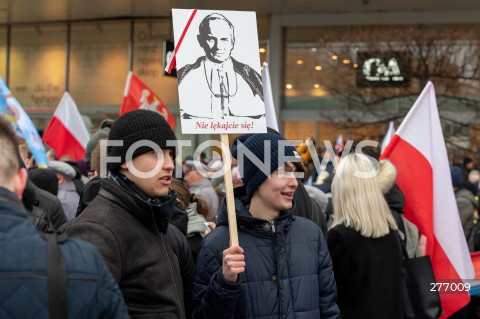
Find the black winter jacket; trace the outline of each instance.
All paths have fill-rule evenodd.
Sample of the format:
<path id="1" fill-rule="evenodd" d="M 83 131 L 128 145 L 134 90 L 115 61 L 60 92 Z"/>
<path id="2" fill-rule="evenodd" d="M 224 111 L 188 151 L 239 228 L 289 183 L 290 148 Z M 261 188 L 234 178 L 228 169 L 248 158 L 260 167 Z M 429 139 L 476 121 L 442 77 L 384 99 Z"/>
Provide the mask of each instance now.
<path id="1" fill-rule="evenodd" d="M 184 289 L 187 298 L 190 294 L 190 288 L 194 270 L 191 251 L 185 238 L 176 227 L 168 226 L 168 222 L 171 215 L 171 205 L 173 200 L 166 204 L 155 206 L 143 201 L 138 195 L 108 179 L 102 179 L 100 193 L 72 224 L 66 227 L 66 231 L 69 235 L 84 239 L 95 244 L 104 257 L 123 294 L 130 314 L 132 318 L 163 318 L 167 319 L 180 318 L 186 318 L 184 303 Z M 169 241 L 176 244 L 170 246 Z M 185 282 L 182 284 L 182 274 Z M 178 263 L 183 267 L 182 272 Z"/>
<path id="2" fill-rule="evenodd" d="M 329 230 L 328 237 L 328 245 L 333 262 L 335 277 L 338 288 L 338 303 L 343 319 L 403 319 L 401 296 L 401 273 L 402 255 L 397 232 L 392 230 L 385 236 L 378 238 L 368 238 L 361 235 L 358 231 L 343 225 L 337 225 Z"/>
<path id="3" fill-rule="evenodd" d="M 244 251 L 246 266 L 246 271 L 239 275 L 239 280 L 235 285 L 224 281 L 221 268 L 223 250 L 229 247 L 229 236 L 226 205 L 222 205 L 217 222 L 217 227 L 204 240 L 198 256 L 193 295 L 194 318 L 216 319 L 241 318 L 280 318 L 287 319 L 294 318 L 307 319 L 340 318 L 339 310 L 336 304 L 336 288 L 332 268 L 332 264 L 324 236 L 319 227 L 307 219 L 294 216 L 293 210 L 282 212 L 278 218 L 272 222 L 252 217 L 242 200 L 235 199 L 239 242 Z M 236 190 L 236 195 L 243 195 L 244 188 Z"/>
<path id="4" fill-rule="evenodd" d="M 39 230 L 43 232 L 53 232 L 59 229 L 61 225 L 65 223 L 67 219 L 64 213 L 61 203 L 57 197 L 46 191 L 38 187 L 32 181 L 28 180 L 23 196 L 22 201 L 27 210 L 27 215 L 29 219 L 37 228 Z"/>

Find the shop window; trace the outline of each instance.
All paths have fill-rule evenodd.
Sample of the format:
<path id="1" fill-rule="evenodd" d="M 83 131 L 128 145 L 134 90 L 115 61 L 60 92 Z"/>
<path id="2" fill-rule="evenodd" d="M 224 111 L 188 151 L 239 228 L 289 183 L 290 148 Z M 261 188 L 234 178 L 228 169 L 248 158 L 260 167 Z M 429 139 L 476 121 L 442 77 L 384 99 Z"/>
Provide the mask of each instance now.
<path id="1" fill-rule="evenodd" d="M 56 107 L 65 90 L 65 73 L 66 57 L 65 53 L 66 25 L 62 24 L 60 25 L 49 25 L 15 26 L 11 28 L 11 44 L 9 78 L 10 76 L 9 86 L 12 93 L 18 100 L 23 107 Z M 3 73 L 6 67 L 1 67 Z M 0 39 L 6 38 L 0 35 Z M 2 62 L 6 59 L 0 59 Z"/>
<path id="2" fill-rule="evenodd" d="M 7 28 L 5 27 L 0 27 L 0 75 L 5 82 L 6 78 L 5 80 L 6 72 L 6 52 L 7 44 L 6 46 L 7 34 Z"/>
<path id="3" fill-rule="evenodd" d="M 100 21 L 102 22 L 77 23 L 73 24 L 71 30 L 70 80 L 70 92 L 79 107 L 95 107 L 95 112 L 103 112 L 118 114 L 122 100 L 129 66 L 128 54 L 130 31 L 130 21 L 116 21 L 112 22 Z"/>

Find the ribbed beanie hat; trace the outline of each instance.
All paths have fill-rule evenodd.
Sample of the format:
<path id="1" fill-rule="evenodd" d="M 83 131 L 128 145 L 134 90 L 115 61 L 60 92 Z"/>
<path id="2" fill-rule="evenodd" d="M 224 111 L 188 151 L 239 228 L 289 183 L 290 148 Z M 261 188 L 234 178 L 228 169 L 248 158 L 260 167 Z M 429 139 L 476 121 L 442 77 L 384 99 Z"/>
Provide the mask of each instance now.
<path id="1" fill-rule="evenodd" d="M 112 125 L 113 125 L 113 120 L 108 119 L 104 120 L 103 120 L 98 131 L 92 135 L 89 141 L 86 146 L 85 151 L 85 160 L 89 165 L 91 161 L 91 155 L 93 151 L 97 145 L 100 140 L 104 139 L 108 139 L 110 130 Z"/>
<path id="2" fill-rule="evenodd" d="M 246 188 L 246 193 L 249 201 L 255 192 L 270 174 L 276 170 L 287 161 L 293 162 L 297 162 L 301 159 L 294 146 L 288 141 L 280 135 L 272 133 L 264 133 L 260 134 L 248 134 L 240 136 L 233 142 L 232 150 L 232 155 L 237 159 L 240 175 Z M 270 161 L 270 165 L 268 166 L 264 155 L 269 156 Z M 258 158 L 254 160 L 250 153 L 252 153 Z M 255 164 L 252 160 L 259 161 L 259 165 Z M 268 175 L 264 174 L 268 171 Z"/>
<path id="3" fill-rule="evenodd" d="M 175 149 L 172 145 L 167 146 L 167 140 L 176 141 L 176 137 L 174 132 L 162 115 L 154 111 L 138 109 L 126 113 L 116 120 L 110 131 L 108 141 L 123 140 L 123 146 L 107 146 L 107 152 L 109 157 L 120 156 L 120 163 L 108 163 L 106 168 L 110 171 L 117 169 L 121 163 L 126 163 L 126 155 L 129 148 L 135 143 L 142 140 L 155 143 L 162 149 Z M 148 146 L 139 146 L 133 153 L 132 159 L 148 152 L 152 151 L 152 147 Z"/>

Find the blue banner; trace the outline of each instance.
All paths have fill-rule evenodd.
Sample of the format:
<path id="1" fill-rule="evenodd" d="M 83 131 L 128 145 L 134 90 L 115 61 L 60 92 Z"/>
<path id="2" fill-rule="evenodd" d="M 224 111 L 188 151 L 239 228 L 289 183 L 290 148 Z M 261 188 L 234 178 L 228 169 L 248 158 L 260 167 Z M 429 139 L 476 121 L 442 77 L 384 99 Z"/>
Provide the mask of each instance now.
<path id="1" fill-rule="evenodd" d="M 48 161 L 43 143 L 37 129 L 27 114 L 23 109 L 16 99 L 11 93 L 1 77 L 0 78 L 0 115 L 7 119 L 12 125 L 17 135 L 24 139 L 28 145 L 38 167 L 44 168 L 48 166 Z"/>

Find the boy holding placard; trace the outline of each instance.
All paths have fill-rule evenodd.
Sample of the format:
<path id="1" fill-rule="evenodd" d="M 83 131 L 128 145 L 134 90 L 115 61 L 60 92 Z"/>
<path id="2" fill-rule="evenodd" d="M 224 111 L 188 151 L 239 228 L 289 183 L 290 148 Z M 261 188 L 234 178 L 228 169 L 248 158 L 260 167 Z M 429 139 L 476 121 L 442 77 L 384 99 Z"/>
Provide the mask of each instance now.
<path id="1" fill-rule="evenodd" d="M 241 174 L 245 187 L 236 190 L 235 203 L 239 242 L 241 246 L 229 246 L 228 222 L 226 205 L 222 206 L 218 217 L 216 230 L 206 237 L 199 253 L 193 291 L 194 318 L 299 318 L 340 318 L 339 310 L 336 304 L 336 286 L 333 275 L 332 264 L 323 234 L 317 225 L 306 219 L 294 216 L 295 208 L 293 196 L 298 184 L 294 174 L 297 168 L 296 158 L 299 156 L 294 147 L 279 135 L 269 133 L 243 135 L 235 140 L 232 152 L 238 161 Z"/>

